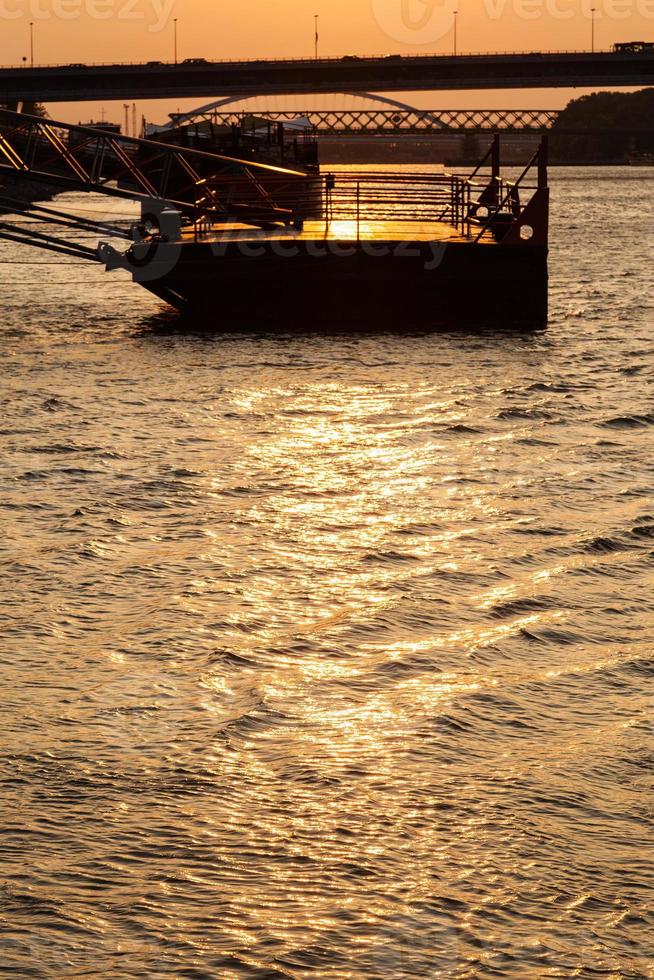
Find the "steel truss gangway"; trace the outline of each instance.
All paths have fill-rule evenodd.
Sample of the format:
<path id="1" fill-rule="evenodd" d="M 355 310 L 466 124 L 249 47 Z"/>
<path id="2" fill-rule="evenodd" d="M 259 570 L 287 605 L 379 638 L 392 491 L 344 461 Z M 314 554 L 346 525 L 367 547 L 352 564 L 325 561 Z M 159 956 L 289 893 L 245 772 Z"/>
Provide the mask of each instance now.
<path id="1" fill-rule="evenodd" d="M 15 180 L 35 181 L 61 191 L 84 191 L 143 201 L 165 201 L 179 211 L 187 224 L 209 219 L 212 223 L 237 220 L 249 225 L 294 224 L 308 216 L 298 211 L 297 201 L 311 199 L 307 187 L 312 177 L 303 172 L 238 159 L 194 149 L 123 136 L 103 129 L 79 126 L 0 109 L 0 177 L 9 173 Z"/>

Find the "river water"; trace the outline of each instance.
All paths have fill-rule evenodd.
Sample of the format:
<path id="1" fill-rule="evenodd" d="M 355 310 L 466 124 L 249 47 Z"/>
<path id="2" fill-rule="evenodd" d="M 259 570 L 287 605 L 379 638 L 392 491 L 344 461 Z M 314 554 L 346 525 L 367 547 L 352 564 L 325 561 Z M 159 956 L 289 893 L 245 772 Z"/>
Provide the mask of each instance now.
<path id="1" fill-rule="evenodd" d="M 0 781 L 0 976 L 61 978 L 471 978 L 654 977 L 653 774 L 654 636 L 654 171 L 635 169 L 554 170 L 550 329 L 537 335 L 323 337 L 307 333 L 296 337 L 182 333 L 147 292 L 71 261 L 0 245 L 3 314 L 0 329 L 2 739 Z"/>

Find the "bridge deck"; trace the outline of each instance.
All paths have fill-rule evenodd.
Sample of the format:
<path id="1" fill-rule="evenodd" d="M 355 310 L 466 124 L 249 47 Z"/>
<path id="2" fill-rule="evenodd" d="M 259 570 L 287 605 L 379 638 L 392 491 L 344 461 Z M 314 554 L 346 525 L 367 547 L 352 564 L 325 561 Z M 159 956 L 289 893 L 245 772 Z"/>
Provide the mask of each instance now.
<path id="1" fill-rule="evenodd" d="M 654 83 L 654 52 L 628 53 L 597 51 L 517 54 L 408 55 L 384 57 L 356 57 L 348 54 L 339 59 L 317 59 L 304 61 L 194 62 L 190 64 L 82 65 L 0 68 L 0 101 L 13 102 L 18 100 L 54 102 L 97 101 L 100 91 L 104 100 L 172 99 L 237 95 L 274 95 L 298 93 L 409 92 L 417 91 L 591 87 L 640 87 Z"/>

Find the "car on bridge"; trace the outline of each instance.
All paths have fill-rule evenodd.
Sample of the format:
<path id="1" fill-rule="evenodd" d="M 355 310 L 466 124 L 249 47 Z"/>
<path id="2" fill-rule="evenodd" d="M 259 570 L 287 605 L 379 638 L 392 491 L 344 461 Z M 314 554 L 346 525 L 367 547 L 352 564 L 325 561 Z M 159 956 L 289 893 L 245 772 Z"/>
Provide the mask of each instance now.
<path id="1" fill-rule="evenodd" d="M 626 53 L 637 54 L 654 52 L 654 42 L 638 41 L 615 43 L 613 46 L 613 53 Z"/>

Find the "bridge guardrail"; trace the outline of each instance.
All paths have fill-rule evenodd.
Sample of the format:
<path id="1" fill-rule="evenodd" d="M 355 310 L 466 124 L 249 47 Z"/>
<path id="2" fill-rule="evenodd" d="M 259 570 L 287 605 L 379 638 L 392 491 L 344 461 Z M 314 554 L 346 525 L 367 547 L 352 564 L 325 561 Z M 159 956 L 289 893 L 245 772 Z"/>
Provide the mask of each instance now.
<path id="1" fill-rule="evenodd" d="M 18 70 L 22 72 L 56 69 L 64 69 L 81 71 L 96 68 L 113 68 L 136 67 L 147 69 L 153 72 L 162 68 L 174 68 L 186 70 L 195 69 L 199 71 L 215 65 L 242 67 L 250 66 L 255 67 L 302 64 L 318 65 L 343 63 L 346 59 L 349 64 L 374 61 L 393 60 L 408 62 L 435 59 L 460 60 L 468 58 L 521 57 L 560 56 L 566 55 L 575 56 L 586 55 L 594 57 L 606 55 L 627 60 L 633 59 L 633 53 L 614 52 L 612 49 L 592 50 L 563 49 L 559 50 L 527 51 L 471 51 L 455 55 L 445 52 L 436 52 L 404 55 L 392 53 L 354 56 L 335 56 L 321 57 L 317 60 L 309 57 L 245 59 L 207 59 L 205 64 L 193 65 L 182 62 L 165 61 L 155 64 L 134 61 L 116 62 L 95 62 L 77 65 L 56 62 L 39 64 L 27 67 L 20 63 L 0 65 L 0 71 L 9 70 Z M 648 56 L 648 52 L 638 53 L 637 57 Z M 654 52 L 650 56 L 654 58 Z"/>

